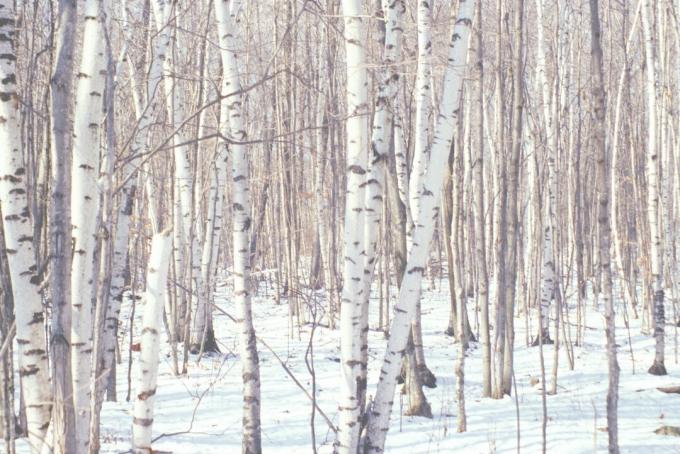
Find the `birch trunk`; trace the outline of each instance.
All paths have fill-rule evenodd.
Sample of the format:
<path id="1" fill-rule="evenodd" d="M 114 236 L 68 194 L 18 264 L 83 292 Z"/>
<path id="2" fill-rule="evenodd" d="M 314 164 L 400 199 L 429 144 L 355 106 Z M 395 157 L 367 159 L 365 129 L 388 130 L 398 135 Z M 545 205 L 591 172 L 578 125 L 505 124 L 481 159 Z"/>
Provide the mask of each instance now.
<path id="1" fill-rule="evenodd" d="M 336 309 L 334 282 L 329 250 L 326 246 L 329 242 L 330 221 L 327 214 L 328 202 L 324 187 L 326 179 L 326 165 L 328 158 L 328 150 L 330 146 L 328 138 L 330 130 L 325 122 L 326 103 L 328 98 L 328 93 L 324 91 L 324 96 L 318 96 L 316 108 L 316 123 L 318 129 L 315 138 L 316 157 L 315 162 L 315 207 L 319 222 L 317 228 L 321 260 L 323 271 L 323 279 L 328 299 L 328 324 L 331 329 L 335 329 Z M 323 83 L 319 79 L 319 86 Z"/>
<path id="2" fill-rule="evenodd" d="M 416 107 L 415 134 L 413 160 L 409 183 L 409 207 L 413 221 L 419 220 L 420 197 L 429 162 L 429 142 L 430 118 L 432 99 L 432 45 L 431 28 L 432 16 L 430 0 L 418 1 L 417 14 L 418 44 L 417 71 L 414 94 Z M 414 226 L 409 226 L 409 235 Z"/>
<path id="3" fill-rule="evenodd" d="M 112 246 L 113 250 L 112 258 L 110 291 L 106 302 L 107 308 L 107 318 L 111 324 L 110 317 L 117 317 L 124 296 L 125 286 L 125 272 L 128 262 L 128 246 L 134 201 L 137 190 L 137 166 L 139 162 L 139 155 L 147 148 L 149 133 L 154 117 L 154 112 L 157 101 L 156 97 L 162 78 L 162 64 L 169 42 L 166 32 L 160 32 L 153 41 L 153 57 L 149 63 L 146 87 L 146 102 L 140 104 L 137 114 L 137 128 L 134 134 L 130 148 L 131 159 L 123 168 L 123 183 L 115 223 L 115 233 Z M 113 345 L 113 332 L 109 332 L 105 345 Z M 130 70 L 132 79 L 134 74 Z"/>
<path id="4" fill-rule="evenodd" d="M 439 114 L 431 149 L 431 161 L 438 165 L 430 165 L 425 180 L 425 184 L 420 195 L 421 219 L 417 220 L 405 273 L 400 289 L 398 301 L 394 309 L 394 317 L 391 325 L 390 336 L 380 374 L 380 379 L 372 409 L 369 415 L 365 446 L 368 452 L 383 452 L 386 434 L 389 428 L 389 420 L 397 378 L 400 372 L 403 352 L 408 340 L 409 330 L 416 303 L 420 297 L 422 279 L 436 220 L 439 216 L 439 201 L 447 166 L 447 162 L 459 113 L 459 107 L 471 26 L 475 4 L 474 0 L 461 0 L 453 28 Z"/>
<path id="5" fill-rule="evenodd" d="M 482 3 L 478 2 L 476 10 L 477 18 L 475 34 L 476 56 L 476 67 L 478 74 L 476 101 L 479 119 L 477 152 L 473 166 L 472 164 L 474 197 L 473 202 L 475 234 L 475 263 L 477 274 L 477 305 L 480 309 L 481 320 L 480 325 L 480 337 L 482 353 L 482 397 L 491 397 L 491 361 L 489 319 L 488 280 L 485 229 L 486 221 L 484 213 L 484 185 L 483 181 L 484 173 L 484 131 L 482 122 L 484 105 L 483 92 L 484 84 L 482 33 Z"/>
<path id="6" fill-rule="evenodd" d="M 114 65 L 111 43 L 108 32 L 111 28 L 110 15 L 105 19 L 106 56 L 107 68 L 103 114 L 105 121 L 105 144 L 102 151 L 102 163 L 100 168 L 101 208 L 101 224 L 99 228 L 99 257 L 94 259 L 99 261 L 96 292 L 96 303 L 94 317 L 93 361 L 90 380 L 92 395 L 90 402 L 91 416 L 89 430 L 89 454 L 99 453 L 100 447 L 100 414 L 107 385 L 115 375 L 114 370 L 119 308 L 110 312 L 106 302 L 110 290 L 112 246 L 111 237 L 113 214 L 113 177 L 116 146 L 115 129 L 116 120 L 114 104 L 116 69 Z M 115 398 L 115 393 L 107 398 Z"/>
<path id="7" fill-rule="evenodd" d="M 365 253 L 363 261 L 362 298 L 361 334 L 360 347 L 362 353 L 361 364 L 362 375 L 361 380 L 362 389 L 358 389 L 360 413 L 365 405 L 367 363 L 368 359 L 368 309 L 375 266 L 378 243 L 378 235 L 382 218 L 386 163 L 390 139 L 389 134 L 392 130 L 392 107 L 400 79 L 396 64 L 400 55 L 403 24 L 401 19 L 406 7 L 402 0 L 392 1 L 383 1 L 385 20 L 385 31 L 383 63 L 386 69 L 381 71 L 371 133 L 371 143 L 368 166 L 368 174 L 365 185 L 365 218 L 364 231 Z"/>
<path id="8" fill-rule="evenodd" d="M 412 225 L 412 220 L 409 206 L 408 170 L 407 153 L 403 127 L 403 120 L 401 117 L 401 107 L 399 97 L 397 95 L 397 101 L 394 108 L 395 112 L 393 116 L 394 133 L 393 137 L 396 172 L 396 176 L 399 196 L 402 203 L 406 209 L 406 214 L 407 226 Z"/>
<path id="9" fill-rule="evenodd" d="M 647 186 L 647 215 L 649 226 L 651 250 L 650 254 L 652 287 L 653 291 L 653 312 L 655 347 L 655 359 L 648 372 L 653 375 L 666 375 L 666 369 L 664 364 L 665 330 L 663 267 L 663 248 L 659 221 L 662 209 L 659 192 L 659 151 L 657 147 L 657 82 L 658 68 L 656 56 L 656 41 L 655 34 L 652 28 L 653 11 L 652 0 L 644 0 L 641 11 L 641 21 L 645 45 L 647 113 L 648 118 L 647 127 L 648 136 L 647 141 L 647 159 L 646 166 Z"/>
<path id="10" fill-rule="evenodd" d="M 368 125 L 367 118 L 368 104 L 366 58 L 364 46 L 367 37 L 361 0 L 343 0 L 341 4 L 345 27 L 346 72 L 347 76 L 347 106 L 348 118 L 346 122 L 347 146 L 347 182 L 344 227 L 344 261 L 340 319 L 341 339 L 341 379 L 339 405 L 340 419 L 334 449 L 336 453 L 354 454 L 358 449 L 360 428 L 363 411 L 361 392 L 366 388 L 364 366 L 362 359 L 361 342 L 363 325 L 361 321 L 365 303 L 363 292 L 365 243 L 363 227 L 364 221 L 365 185 L 368 162 L 367 144 L 368 138 Z"/>
<path id="11" fill-rule="evenodd" d="M 16 90 L 16 59 L 14 46 L 15 26 L 14 1 L 1 1 L 0 6 L 0 35 L 6 39 L 0 40 L 0 78 L 3 82 L 0 105 L 0 142 L 4 148 L 0 155 L 0 203 L 2 207 L 2 226 L 12 291 L 16 325 L 17 354 L 23 394 L 26 409 L 28 438 L 33 453 L 40 452 L 50 419 L 51 401 L 49 370 L 47 358 L 42 301 L 39 287 L 40 283 L 33 245 L 33 232 L 29 209 L 27 174 L 22 152 L 19 99 Z"/>
<path id="12" fill-rule="evenodd" d="M 599 0 L 590 0 L 591 42 L 591 67 L 593 78 L 593 92 L 595 116 L 597 123 L 594 129 L 594 143 L 595 147 L 598 183 L 598 207 L 600 271 L 605 312 L 606 334 L 609 380 L 607 396 L 607 428 L 609 443 L 609 452 L 615 454 L 619 453 L 618 440 L 618 419 L 617 415 L 618 399 L 619 369 L 617 360 L 615 330 L 615 315 L 612 288 L 612 278 L 610 260 L 611 232 L 609 212 L 609 173 L 612 169 L 607 167 L 607 153 L 605 143 L 605 132 L 606 104 L 604 78 L 603 52 L 601 45 L 601 32 L 599 16 Z"/>
<path id="13" fill-rule="evenodd" d="M 227 176 L 227 159 L 228 151 L 225 143 L 215 143 L 211 141 L 206 145 L 205 141 L 198 144 L 198 164 L 204 159 L 203 155 L 214 150 L 214 158 L 208 168 L 209 178 L 209 188 L 205 204 L 205 218 L 202 236 L 201 255 L 198 265 L 200 269 L 200 277 L 195 283 L 199 287 L 195 289 L 198 297 L 195 304 L 191 337 L 191 353 L 197 353 L 207 351 L 215 352 L 219 351 L 214 338 L 214 332 L 211 322 L 213 290 L 214 286 L 213 277 L 218 257 L 220 236 L 222 229 L 222 217 Z M 217 67 L 219 62 L 209 51 L 207 39 L 205 39 L 206 53 L 202 76 L 205 80 L 207 103 L 215 103 L 219 94 L 207 79 L 207 75 L 213 66 Z M 226 109 L 226 103 L 220 103 L 218 131 L 228 131 L 228 119 Z M 207 121 L 208 109 L 202 111 L 198 138 L 206 137 L 210 131 Z M 196 222 L 200 222 L 199 185 L 198 180 L 195 184 L 194 199 L 195 203 L 194 210 Z"/>
<path id="14" fill-rule="evenodd" d="M 505 125 L 504 86 L 502 74 L 503 68 L 502 48 L 503 38 L 503 26 L 502 19 L 504 15 L 502 0 L 498 0 L 497 5 L 496 69 L 496 92 L 495 103 L 496 126 L 495 169 L 496 188 L 495 195 L 496 201 L 495 205 L 496 215 L 494 222 L 496 226 L 496 271 L 495 275 L 496 299 L 493 346 L 494 370 L 492 397 L 499 400 L 503 397 L 503 372 L 506 337 L 506 266 L 508 261 L 507 252 L 507 239 L 508 193 L 505 135 Z"/>
<path id="15" fill-rule="evenodd" d="M 49 286 L 52 301 L 51 343 L 50 341 L 53 393 L 53 412 L 51 424 L 52 448 L 55 453 L 67 453 L 76 452 L 75 441 L 75 430 L 70 348 L 71 314 L 70 297 L 71 241 L 70 172 L 70 148 L 72 133 L 71 123 L 72 109 L 72 88 L 73 58 L 76 38 L 77 4 L 76 0 L 62 0 L 58 1 L 55 59 L 50 86 L 51 100 L 51 157 L 49 222 L 50 226 L 49 244 L 50 264 Z"/>
<path id="16" fill-rule="evenodd" d="M 146 291 L 144 297 L 144 311 L 142 321 L 142 333 L 140 343 L 139 368 L 139 377 L 133 415 L 133 454 L 151 454 L 152 429 L 158 370 L 163 308 L 166 291 L 168 268 L 171 249 L 171 243 L 170 230 L 154 235 L 152 243 L 146 282 Z"/>
<path id="17" fill-rule="evenodd" d="M 239 24 L 237 17 L 240 2 L 219 0 L 214 3 L 221 51 L 223 74 L 223 91 L 231 94 L 221 102 L 226 103 L 230 130 L 223 132 L 231 142 L 232 162 L 233 253 L 234 267 L 234 295 L 238 309 L 239 346 L 242 363 L 243 391 L 243 435 L 242 450 L 244 454 L 257 454 L 261 452 L 260 413 L 260 382 L 258 353 L 256 347 L 256 337 L 253 325 L 251 305 L 249 235 L 251 224 L 250 180 L 248 165 L 247 145 L 240 143 L 247 139 L 243 108 L 243 98 L 236 52 L 236 41 L 235 37 Z"/>
<path id="18" fill-rule="evenodd" d="M 204 241 L 202 248 L 200 288 L 197 290 L 200 292 L 194 320 L 193 338 L 192 343 L 197 346 L 199 351 L 203 351 L 211 329 L 208 325 L 212 298 L 212 291 L 213 285 L 212 276 L 216 266 L 219 246 L 220 233 L 223 225 L 222 217 L 227 175 L 227 144 L 222 142 L 218 145 L 213 165 L 210 170 L 210 186 L 206 219 Z M 226 103 L 220 103 L 220 131 L 228 131 L 227 107 Z"/>
<path id="19" fill-rule="evenodd" d="M 429 143 L 433 92 L 432 87 L 432 38 L 431 34 L 432 20 L 432 5 L 428 0 L 418 1 L 418 63 L 416 81 L 416 124 L 413 160 L 409 183 L 409 190 L 410 200 L 408 204 L 411 222 L 407 223 L 407 245 L 410 250 L 414 223 L 419 220 L 420 201 L 420 195 L 426 175 L 430 157 Z M 421 316 L 421 304 L 418 300 L 412 324 L 412 338 L 414 350 L 415 366 L 423 384 L 431 388 L 436 387 L 436 378 L 427 367 L 423 348 Z M 409 368 L 414 366 L 409 362 Z"/>
<path id="20" fill-rule="evenodd" d="M 523 97 L 523 73 L 524 57 L 523 53 L 524 37 L 523 29 L 524 25 L 524 0 L 515 0 L 513 46 L 515 50 L 513 72 L 513 84 L 512 145 L 508 176 L 508 199 L 507 231 L 508 241 L 506 277 L 506 320 L 505 343 L 505 358 L 503 366 L 502 386 L 504 393 L 510 395 L 512 386 L 515 330 L 514 325 L 515 299 L 517 283 L 518 245 L 518 232 L 519 228 L 518 207 L 517 201 L 520 196 L 519 178 L 520 174 L 520 163 L 522 147 Z"/>
<path id="21" fill-rule="evenodd" d="M 549 334 L 549 311 L 555 288 L 555 260 L 553 252 L 553 227 L 557 188 L 555 170 L 555 161 L 557 142 L 557 137 L 551 104 L 552 97 L 546 71 L 543 25 L 543 0 L 536 0 L 536 7 L 538 28 L 537 37 L 537 62 L 536 67 L 537 83 L 541 90 L 541 104 L 543 108 L 543 117 L 545 132 L 545 140 L 548 168 L 548 182 L 543 230 L 543 246 L 541 280 L 540 312 L 539 316 L 541 335 L 536 337 L 534 344 L 541 342 L 545 344 L 552 343 Z"/>
<path id="22" fill-rule="evenodd" d="M 86 0 L 84 14 L 83 49 L 76 91 L 76 96 L 71 173 L 72 185 L 71 197 L 73 236 L 73 256 L 71 266 L 71 304 L 72 312 L 71 345 L 74 408 L 76 417 L 76 450 L 87 453 L 89 444 L 90 401 L 91 396 L 90 379 L 92 362 L 93 330 L 94 267 L 93 263 L 99 204 L 99 190 L 98 186 L 100 127 L 102 120 L 102 104 L 106 75 L 106 61 L 104 53 L 103 0 Z"/>

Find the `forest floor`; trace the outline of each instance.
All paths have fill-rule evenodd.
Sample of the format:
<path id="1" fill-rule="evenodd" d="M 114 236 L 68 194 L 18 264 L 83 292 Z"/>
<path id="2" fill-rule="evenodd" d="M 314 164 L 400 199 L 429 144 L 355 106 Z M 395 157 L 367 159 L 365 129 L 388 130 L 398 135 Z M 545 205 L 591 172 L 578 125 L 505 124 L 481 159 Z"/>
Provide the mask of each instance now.
<path id="1" fill-rule="evenodd" d="M 465 361 L 465 390 L 468 432 L 456 434 L 456 414 L 454 366 L 458 348 L 444 332 L 449 315 L 448 282 L 428 282 L 422 298 L 424 343 L 428 366 L 437 377 L 437 388 L 424 390 L 434 415 L 432 419 L 401 415 L 406 403 L 396 396 L 386 448 L 388 453 L 466 453 L 517 452 L 519 411 L 520 452 L 530 453 L 541 452 L 542 401 L 539 347 L 527 347 L 524 318 L 516 318 L 515 372 L 517 393 L 498 401 L 481 397 L 481 350 L 473 343 Z M 236 326 L 229 317 L 216 311 L 214 321 L 221 354 L 204 356 L 197 365 L 193 354 L 186 375 L 173 377 L 168 343 L 163 343 L 154 421 L 154 452 L 189 453 L 239 453 L 241 433 L 241 368 L 238 358 Z M 630 320 L 630 339 L 622 316 L 617 317 L 618 358 L 621 370 L 619 397 L 619 432 L 621 452 L 652 453 L 680 453 L 680 438 L 654 434 L 661 425 L 680 426 L 680 394 L 666 394 L 655 389 L 660 386 L 680 385 L 680 371 L 672 326 L 667 324 L 666 377 L 655 377 L 646 373 L 654 354 L 653 338 L 640 334 L 641 320 Z M 574 349 L 575 368 L 570 371 L 566 348 L 560 347 L 556 395 L 547 395 L 547 451 L 553 453 L 605 452 L 607 443 L 605 399 L 608 381 L 603 318 L 588 305 L 584 343 Z M 278 359 L 259 342 L 262 390 L 262 437 L 264 453 L 311 453 L 311 401 L 293 381 Z M 310 394 L 313 380 L 305 361 L 312 330 L 311 325 L 290 329 L 286 299 L 276 306 L 272 291 L 262 288 L 254 303 L 256 334 L 268 344 Z M 313 331 L 313 360 L 318 406 L 336 423 L 339 382 L 339 331 L 319 326 Z M 130 450 L 132 402 L 125 402 L 128 385 L 128 335 L 125 335 L 117 376 L 118 402 L 105 402 L 102 414 L 102 451 L 110 453 Z M 386 343 L 383 332 L 370 330 L 369 394 L 373 395 Z M 316 445 L 319 453 L 331 453 L 333 436 L 322 416 L 315 412 Z M 217 304 L 232 316 L 237 312 L 229 297 L 229 284 L 218 287 Z M 551 390 L 554 345 L 545 345 L 544 350 L 547 390 Z M 371 327 L 378 325 L 377 300 L 372 300 Z M 130 304 L 121 313 L 124 329 L 129 330 Z M 575 308 L 570 307 L 571 339 L 575 339 Z M 475 326 L 474 308 L 470 302 L 470 323 Z M 137 367 L 132 365 L 133 388 Z"/>

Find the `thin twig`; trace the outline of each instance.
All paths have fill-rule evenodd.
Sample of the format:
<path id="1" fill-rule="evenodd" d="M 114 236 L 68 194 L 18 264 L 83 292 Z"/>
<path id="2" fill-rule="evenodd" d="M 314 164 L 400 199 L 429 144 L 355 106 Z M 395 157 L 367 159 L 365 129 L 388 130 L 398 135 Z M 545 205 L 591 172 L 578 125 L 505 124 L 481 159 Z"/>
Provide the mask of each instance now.
<path id="1" fill-rule="evenodd" d="M 318 405 L 315 399 L 311 396 L 307 390 L 299 381 L 292 372 L 278 355 L 263 339 L 256 335 L 256 339 L 270 352 L 281 365 L 284 370 L 299 388 L 301 389 L 314 405 L 316 409 L 323 417 L 327 423 L 330 429 L 337 433 L 338 429 L 333 424 L 329 417 L 326 414 Z M 237 319 L 220 307 L 213 303 L 212 306 L 224 315 L 230 318 L 234 323 Z"/>

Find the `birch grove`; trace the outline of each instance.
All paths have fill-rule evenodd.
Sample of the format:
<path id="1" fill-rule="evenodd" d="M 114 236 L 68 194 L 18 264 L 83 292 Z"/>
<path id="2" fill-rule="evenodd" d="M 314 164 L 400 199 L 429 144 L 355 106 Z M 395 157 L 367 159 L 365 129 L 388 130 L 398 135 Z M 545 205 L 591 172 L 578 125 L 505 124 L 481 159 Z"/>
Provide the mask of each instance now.
<path id="1" fill-rule="evenodd" d="M 680 432 L 678 368 L 680 172 L 680 1 L 453 0 L 261 0 L 175 0 L 0 0 L 0 446 L 8 453 L 296 452 L 333 453 L 432 452 L 662 452 L 676 447 Z"/>

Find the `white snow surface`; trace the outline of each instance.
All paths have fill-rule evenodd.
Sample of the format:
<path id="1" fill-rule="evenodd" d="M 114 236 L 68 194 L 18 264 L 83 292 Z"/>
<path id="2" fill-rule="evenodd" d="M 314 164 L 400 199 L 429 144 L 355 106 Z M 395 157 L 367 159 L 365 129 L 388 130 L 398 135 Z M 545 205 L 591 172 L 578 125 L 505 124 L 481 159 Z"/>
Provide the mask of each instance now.
<path id="1" fill-rule="evenodd" d="M 447 280 L 428 282 L 422 298 L 424 346 L 428 365 L 437 378 L 437 388 L 424 390 L 434 415 L 433 419 L 400 415 L 401 397 L 396 395 L 386 447 L 387 453 L 464 453 L 517 452 L 518 423 L 516 413 L 519 406 L 519 442 L 521 453 L 541 452 L 542 384 L 538 347 L 527 347 L 524 318 L 516 318 L 515 374 L 517 393 L 500 400 L 481 398 L 481 351 L 476 343 L 469 349 L 465 364 L 466 433 L 457 433 L 454 366 L 459 347 L 445 334 L 450 308 Z M 241 449 L 241 366 L 239 362 L 236 326 L 228 316 L 215 312 L 215 331 L 223 354 L 204 356 L 198 364 L 192 354 L 187 375 L 173 376 L 168 342 L 162 345 L 153 431 L 155 452 L 180 453 L 239 453 Z M 621 452 L 650 453 L 680 453 L 680 438 L 654 434 L 654 430 L 664 425 L 680 426 L 680 394 L 666 394 L 655 389 L 659 386 L 680 385 L 680 373 L 672 323 L 667 324 L 666 366 L 669 374 L 661 378 L 646 374 L 654 355 L 654 338 L 641 334 L 641 320 L 630 320 L 630 343 L 622 314 L 622 304 L 617 304 L 617 339 L 621 372 L 619 395 L 619 436 Z M 607 452 L 606 412 L 607 366 L 603 317 L 588 304 L 584 345 L 575 348 L 575 370 L 570 370 L 565 347 L 560 345 L 557 395 L 547 395 L 547 451 L 553 453 Z M 262 444 L 265 453 L 314 453 L 310 425 L 312 404 L 269 350 L 258 342 L 261 378 Z M 312 378 L 305 361 L 313 325 L 293 326 L 293 337 L 288 319 L 288 306 L 285 297 L 278 306 L 273 299 L 273 290 L 262 285 L 253 301 L 256 334 L 267 343 L 311 394 Z M 118 402 L 104 402 L 102 414 L 102 453 L 120 453 L 130 450 L 133 400 L 126 402 L 130 301 L 122 309 L 121 343 L 122 361 L 117 370 Z M 317 326 L 313 334 L 313 356 L 318 404 L 336 425 L 339 382 L 339 331 Z M 369 336 L 369 395 L 374 394 L 386 343 L 383 333 L 371 328 Z M 333 433 L 317 411 L 315 419 L 317 453 L 332 453 Z M 217 305 L 233 316 L 237 312 L 229 296 L 231 284 L 225 281 L 217 288 Z M 544 350 L 547 383 L 550 390 L 554 345 L 545 345 Z M 371 300 L 371 327 L 378 324 L 378 301 Z M 570 300 L 571 340 L 575 339 L 576 310 Z M 314 295 L 320 314 L 327 302 L 322 292 Z M 470 323 L 475 326 L 474 301 L 470 300 Z M 25 441 L 17 441 L 18 452 L 27 452 Z M 137 368 L 132 364 L 133 395 Z M 668 304 L 667 320 L 673 316 Z M 532 319 L 531 332 L 537 324 Z"/>

